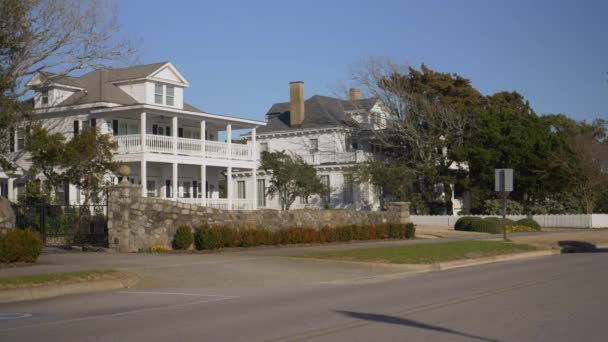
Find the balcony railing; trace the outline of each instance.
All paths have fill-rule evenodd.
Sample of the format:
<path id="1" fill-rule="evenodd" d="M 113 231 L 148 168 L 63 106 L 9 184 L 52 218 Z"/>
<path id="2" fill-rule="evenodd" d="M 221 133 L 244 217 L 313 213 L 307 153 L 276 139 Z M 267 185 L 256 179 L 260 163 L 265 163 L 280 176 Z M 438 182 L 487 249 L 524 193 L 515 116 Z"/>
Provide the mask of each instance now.
<path id="1" fill-rule="evenodd" d="M 214 141 L 204 141 L 204 147 L 202 139 L 176 138 L 170 136 L 154 135 L 146 135 L 146 139 L 145 149 L 142 149 L 141 136 L 137 134 L 135 135 L 119 135 L 112 137 L 118 144 L 117 154 L 123 154 L 145 152 L 194 156 L 221 159 L 226 159 L 252 161 L 254 160 L 253 147 L 251 144 L 230 144 Z M 231 148 L 232 153 L 228 153 Z"/>
<path id="2" fill-rule="evenodd" d="M 219 209 L 228 210 L 253 210 L 255 204 L 254 200 L 248 199 L 233 199 L 231 200 L 223 198 L 217 199 L 188 198 L 187 198 L 178 198 L 177 201 L 180 202 L 203 206 Z"/>
<path id="3" fill-rule="evenodd" d="M 338 164 L 359 163 L 373 160 L 373 154 L 369 152 L 359 151 L 353 151 L 351 152 L 314 152 L 309 155 L 302 156 L 305 162 L 313 165 L 330 164 Z"/>

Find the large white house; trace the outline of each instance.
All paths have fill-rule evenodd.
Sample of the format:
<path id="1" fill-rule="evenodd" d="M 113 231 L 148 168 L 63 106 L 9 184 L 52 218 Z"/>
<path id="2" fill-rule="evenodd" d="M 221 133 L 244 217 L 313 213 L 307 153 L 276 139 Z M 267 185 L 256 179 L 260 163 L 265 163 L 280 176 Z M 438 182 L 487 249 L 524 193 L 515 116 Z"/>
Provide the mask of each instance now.
<path id="1" fill-rule="evenodd" d="M 228 181 L 233 173 L 256 169 L 258 162 L 255 139 L 257 126 L 265 126 L 264 122 L 208 113 L 184 102 L 184 91 L 190 84 L 171 62 L 165 62 L 118 69 L 105 69 L 93 71 L 78 77 L 58 77 L 42 72 L 34 76 L 27 85 L 36 92 L 33 99 L 36 117 L 42 125 L 52 132 L 62 132 L 68 139 L 85 127 L 95 127 L 102 133 L 112 134 L 119 147 L 113 159 L 121 164 L 129 165 L 131 169 L 130 181 L 142 185 L 142 195 L 171 199 L 227 209 L 254 209 L 257 203 L 250 194 L 255 194 L 257 182 L 254 176 L 246 183 Z M 25 144 L 25 127 L 11 133 L 10 150 L 19 170 L 11 173 L 0 172 L 0 195 L 15 201 L 24 188 L 26 182 L 37 176 L 28 174 L 30 164 L 27 154 L 23 151 Z M 232 143 L 232 130 L 251 129 L 254 139 L 245 144 Z M 67 202 L 80 202 L 82 197 L 78 189 L 68 184 L 59 195 Z M 109 175 L 108 180 L 115 183 L 119 181 L 117 175 Z"/>
<path id="2" fill-rule="evenodd" d="M 380 101 L 373 98 L 361 99 L 359 90 L 355 88 L 350 90 L 350 99 L 346 100 L 330 97 L 316 95 L 304 100 L 304 82 L 290 82 L 290 102 L 273 104 L 266 115 L 267 124 L 257 130 L 257 137 L 249 136 L 250 141 L 257 139 L 259 151 L 286 151 L 300 156 L 308 163 L 314 165 L 320 178 L 330 191 L 327 197 L 313 196 L 306 201 L 303 197 L 295 201 L 291 208 L 318 208 L 379 209 L 380 203 L 377 189 L 369 183 L 356 183 L 353 179 L 353 167 L 360 163 L 369 161 L 378 155 L 379 147 L 369 139 L 371 131 L 386 128 L 387 114 L 382 109 Z M 257 174 L 248 171 L 235 173 L 236 180 L 248 181 L 257 176 L 257 206 L 274 209 L 280 209 L 278 196 L 270 197 L 263 195 L 268 186 L 270 175 L 259 169 Z"/>

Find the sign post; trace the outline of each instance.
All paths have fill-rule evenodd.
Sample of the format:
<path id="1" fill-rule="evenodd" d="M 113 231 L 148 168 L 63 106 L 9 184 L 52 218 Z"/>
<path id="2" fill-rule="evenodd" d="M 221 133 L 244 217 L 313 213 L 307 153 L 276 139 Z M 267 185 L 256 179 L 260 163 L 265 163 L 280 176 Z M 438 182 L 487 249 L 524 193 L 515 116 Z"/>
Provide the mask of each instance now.
<path id="1" fill-rule="evenodd" d="M 508 193 L 513 191 L 513 169 L 495 169 L 495 191 L 502 193 L 503 205 L 502 204 L 503 214 L 502 224 L 503 232 L 503 238 L 506 242 L 507 238 L 506 227 L 506 204 Z"/>

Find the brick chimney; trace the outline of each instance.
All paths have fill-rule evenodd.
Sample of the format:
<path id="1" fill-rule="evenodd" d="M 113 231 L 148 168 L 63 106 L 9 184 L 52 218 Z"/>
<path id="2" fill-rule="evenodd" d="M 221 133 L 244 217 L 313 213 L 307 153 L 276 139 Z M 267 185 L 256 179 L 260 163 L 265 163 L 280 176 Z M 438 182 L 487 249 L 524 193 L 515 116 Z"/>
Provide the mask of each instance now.
<path id="1" fill-rule="evenodd" d="M 303 123 L 305 117 L 304 94 L 304 82 L 300 81 L 290 82 L 290 126 L 294 128 L 300 127 Z"/>
<path id="2" fill-rule="evenodd" d="M 350 88 L 349 91 L 350 99 L 351 101 L 360 100 L 361 96 L 361 93 L 359 88 Z"/>

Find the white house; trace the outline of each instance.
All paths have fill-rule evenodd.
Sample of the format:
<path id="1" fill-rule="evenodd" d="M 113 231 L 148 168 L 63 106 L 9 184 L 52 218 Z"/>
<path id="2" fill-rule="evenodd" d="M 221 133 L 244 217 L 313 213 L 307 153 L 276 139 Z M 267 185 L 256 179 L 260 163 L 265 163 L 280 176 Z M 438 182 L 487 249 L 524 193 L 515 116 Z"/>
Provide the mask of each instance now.
<path id="1" fill-rule="evenodd" d="M 356 183 L 352 177 L 353 168 L 356 164 L 368 161 L 375 157 L 380 148 L 371 142 L 371 131 L 386 128 L 387 116 L 378 99 L 361 99 L 359 90 L 354 88 L 350 90 L 350 99 L 346 100 L 330 97 L 316 95 L 304 100 L 304 82 L 290 82 L 290 102 L 273 104 L 266 115 L 267 124 L 256 131 L 259 151 L 279 151 L 284 150 L 301 157 L 310 164 L 314 165 L 320 178 L 330 191 L 327 197 L 312 196 L 307 203 L 304 198 L 297 199 L 291 208 L 319 208 L 378 209 L 380 204 L 377 188 L 368 183 Z M 269 184 L 269 175 L 259 169 L 257 175 L 249 171 L 235 173 L 236 180 L 247 181 L 257 176 L 257 207 L 280 209 L 278 197 L 273 198 L 263 195 Z"/>
<path id="2" fill-rule="evenodd" d="M 41 72 L 34 76 L 27 85 L 35 91 L 34 100 L 35 116 L 50 132 L 61 132 L 69 138 L 85 127 L 96 127 L 103 133 L 111 133 L 118 146 L 114 159 L 120 163 L 129 165 L 132 171 L 129 181 L 142 185 L 142 195 L 171 199 L 227 209 L 255 209 L 256 203 L 251 196 L 238 198 L 237 193 L 245 191 L 256 193 L 257 182 L 255 176 L 246 184 L 238 183 L 238 189 L 225 179 L 232 179 L 232 173 L 256 169 L 258 156 L 254 139 L 246 144 L 232 143 L 232 130 L 250 129 L 255 137 L 256 127 L 265 126 L 264 122 L 208 113 L 184 102 L 184 91 L 191 85 L 170 61 L 118 69 L 105 69 L 93 71 L 78 77 L 55 77 L 51 74 Z M 30 165 L 27 154 L 23 152 L 25 137 L 25 128 L 12 131 L 10 150 L 19 170 L 9 175 L 0 171 L 0 194 L 15 201 L 23 189 L 25 183 L 37 175 L 29 175 L 27 171 Z M 68 202 L 81 202 L 81 193 L 73 186 L 67 185 L 60 195 Z M 117 175 L 110 175 L 109 180 L 115 183 L 119 181 Z"/>

